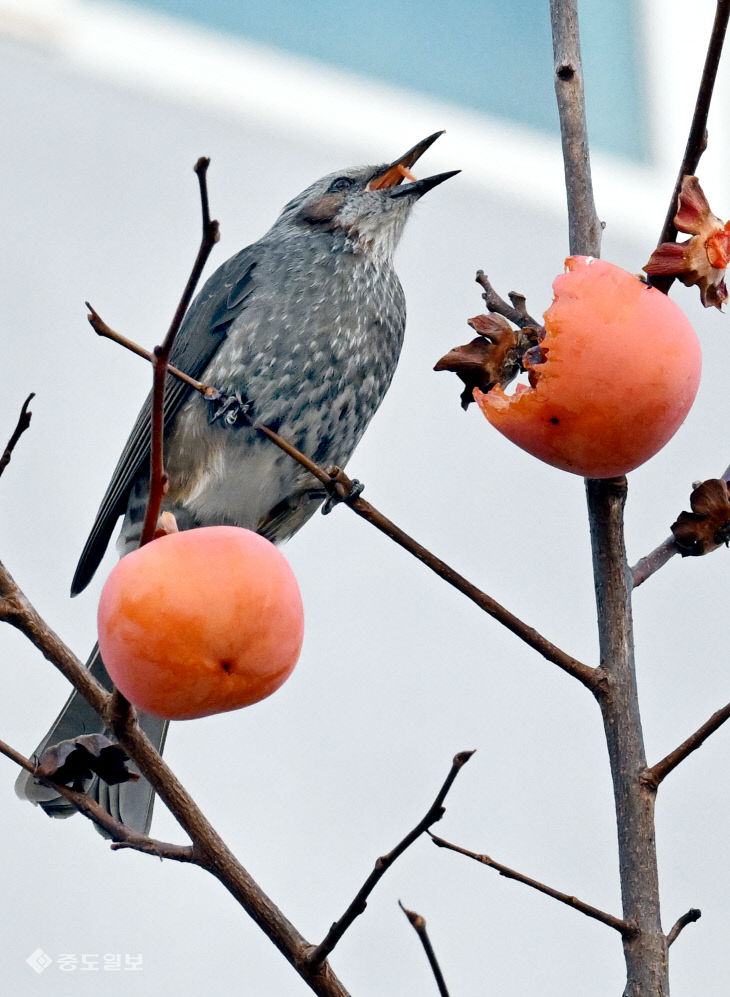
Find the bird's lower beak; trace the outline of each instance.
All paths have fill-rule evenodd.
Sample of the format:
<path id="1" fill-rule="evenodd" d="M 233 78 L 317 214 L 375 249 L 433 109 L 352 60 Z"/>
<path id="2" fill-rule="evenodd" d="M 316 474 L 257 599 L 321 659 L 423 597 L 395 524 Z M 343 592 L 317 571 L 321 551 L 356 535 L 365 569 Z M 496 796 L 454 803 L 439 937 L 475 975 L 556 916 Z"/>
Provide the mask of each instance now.
<path id="1" fill-rule="evenodd" d="M 461 172 L 460 170 L 454 170 L 418 180 L 395 189 L 388 195 L 392 198 L 398 198 L 408 196 L 419 198 L 427 192 L 443 182 Z"/>
<path id="2" fill-rule="evenodd" d="M 410 194 L 419 197 L 427 191 L 460 171 L 454 171 L 418 181 L 409 170 L 423 154 L 436 140 L 444 131 L 439 131 L 429 136 L 417 144 L 371 179 L 366 188 L 368 191 L 398 187 L 405 178 L 412 182 L 390 195 L 394 197 Z"/>

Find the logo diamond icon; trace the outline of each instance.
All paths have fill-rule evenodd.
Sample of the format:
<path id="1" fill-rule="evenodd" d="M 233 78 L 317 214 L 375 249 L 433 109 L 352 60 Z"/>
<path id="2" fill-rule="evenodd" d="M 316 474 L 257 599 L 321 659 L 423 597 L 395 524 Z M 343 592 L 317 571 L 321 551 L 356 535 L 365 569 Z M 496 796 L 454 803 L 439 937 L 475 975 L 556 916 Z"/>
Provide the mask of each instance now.
<path id="1" fill-rule="evenodd" d="M 37 948 L 31 955 L 27 957 L 26 962 L 36 973 L 40 974 L 52 964 L 53 960 L 42 948 Z"/>

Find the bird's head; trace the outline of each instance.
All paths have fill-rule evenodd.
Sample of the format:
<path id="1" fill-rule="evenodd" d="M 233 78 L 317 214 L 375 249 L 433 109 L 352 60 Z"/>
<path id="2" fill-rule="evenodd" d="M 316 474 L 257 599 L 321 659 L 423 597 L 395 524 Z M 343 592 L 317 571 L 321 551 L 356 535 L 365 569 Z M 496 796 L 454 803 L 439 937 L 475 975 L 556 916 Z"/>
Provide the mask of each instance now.
<path id="1" fill-rule="evenodd" d="M 278 222 L 324 232 L 341 233 L 354 250 L 380 256 L 391 256 L 400 238 L 404 225 L 415 202 L 425 193 L 460 171 L 452 171 L 417 180 L 411 172 L 411 167 L 443 132 L 437 132 L 423 140 L 391 163 L 350 169 L 332 173 L 318 180 L 285 206 Z"/>

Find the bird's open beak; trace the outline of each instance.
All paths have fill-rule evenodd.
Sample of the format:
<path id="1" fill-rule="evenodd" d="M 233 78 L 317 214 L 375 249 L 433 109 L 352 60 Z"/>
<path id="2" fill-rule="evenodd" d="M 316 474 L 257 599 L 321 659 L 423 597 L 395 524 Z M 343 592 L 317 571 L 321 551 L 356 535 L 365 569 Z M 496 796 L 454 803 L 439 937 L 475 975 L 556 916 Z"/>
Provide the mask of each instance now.
<path id="1" fill-rule="evenodd" d="M 399 197 L 407 195 L 414 195 L 418 197 L 460 171 L 456 170 L 420 180 L 416 179 L 410 169 L 423 154 L 444 132 L 438 131 L 421 141 L 392 163 L 370 181 L 366 187 L 368 191 L 397 187 L 406 179 L 411 182 L 392 193 L 390 197 Z"/>

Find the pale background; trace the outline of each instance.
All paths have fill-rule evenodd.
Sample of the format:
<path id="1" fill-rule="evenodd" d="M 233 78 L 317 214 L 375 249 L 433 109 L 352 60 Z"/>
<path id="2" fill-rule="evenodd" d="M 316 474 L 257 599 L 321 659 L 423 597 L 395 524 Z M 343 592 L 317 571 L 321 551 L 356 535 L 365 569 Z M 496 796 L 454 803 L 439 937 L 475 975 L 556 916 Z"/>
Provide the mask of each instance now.
<path id="1" fill-rule="evenodd" d="M 331 68 L 123 5 L 2 1 L 0 8 L 3 153 L 0 159 L 3 264 L 0 440 L 9 436 L 25 395 L 35 390 L 33 423 L 0 483 L 0 556 L 49 623 L 83 657 L 94 641 L 95 603 L 105 570 L 79 599 L 68 600 L 69 581 L 95 510 L 151 377 L 143 363 L 91 334 L 82 301 L 87 297 L 112 325 L 151 346 L 162 338 L 198 243 L 199 213 L 193 163 L 209 154 L 212 210 L 223 231 L 210 268 L 264 232 L 285 201 L 319 175 L 342 166 L 389 160 L 438 127 L 448 131 L 420 164 L 418 176 L 459 167 L 464 172 L 423 199 L 406 231 L 397 260 L 410 311 L 405 348 L 393 387 L 349 467 L 378 508 L 566 650 L 595 664 L 596 634 L 583 482 L 532 460 L 496 435 L 474 408 L 461 412 L 457 379 L 431 370 L 445 350 L 472 337 L 464 321 L 481 310 L 474 272 L 483 267 L 500 290 L 524 290 L 533 313 L 544 311 L 567 249 L 559 150 L 549 122 L 509 121 L 508 109 L 491 118 L 455 93 L 410 92 L 397 79 L 352 77 L 334 57 Z M 590 695 L 343 507 L 325 520 L 319 515 L 285 549 L 301 585 L 308 624 L 303 656 L 290 681 L 274 697 L 246 711 L 173 726 L 165 756 L 243 863 L 304 935 L 316 942 L 349 902 L 379 854 L 388 850 L 423 816 L 459 749 L 478 749 L 450 794 L 438 833 L 620 914 L 612 797 L 600 717 Z M 230 993 L 282 997 L 310 992 L 223 889 L 200 870 L 110 849 L 85 821 L 52 822 L 13 795 L 15 768 L 0 758 L 3 855 L 0 964 L 6 991 L 17 995 Z M 452 995 L 617 997 L 624 983 L 620 939 L 609 929 L 422 839 L 395 865 L 332 957 L 334 968 L 353 995 L 429 995 L 436 987 L 397 899 L 425 916 Z M 683 142 L 714 3 L 696 3 L 696 23 L 679 18 L 679 3 L 625 4 L 644 75 L 643 126 L 622 77 L 593 101 L 597 116 L 626 104 L 632 143 L 608 128 L 594 170 L 606 259 L 638 271 L 660 229 Z M 728 733 L 723 730 L 667 780 L 660 793 L 657 822 L 665 929 L 691 905 L 704 912 L 670 951 L 674 997 L 726 995 L 725 949 L 730 926 Z M 727 700 L 727 554 L 672 563 L 635 594 L 637 660 L 648 755 L 655 762 Z M 674 290 L 702 338 L 706 370 L 697 403 L 677 437 L 651 463 L 631 475 L 626 531 L 632 561 L 663 539 L 695 480 L 716 475 L 728 464 L 727 319 L 699 309 L 693 292 Z M 66 683 L 18 633 L 0 629 L 0 738 L 29 753 L 67 696 Z M 730 213 L 727 146 L 728 84 L 723 71 L 702 178 L 719 215 Z M 142 954 L 142 972 L 63 972 L 57 964 L 60 954 Z M 483 39 L 485 66 L 471 59 L 468 72 L 489 74 L 492 57 L 519 71 L 519 38 L 506 54 Z M 472 46 L 480 25 L 455 14 L 447 49 Z M 163 839 L 184 840 L 161 806 L 152 832 Z M 24 961 L 39 947 L 55 961 L 40 975 Z M 311 5 L 322 35 L 334 15 L 329 4 Z"/>

